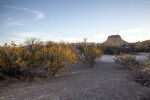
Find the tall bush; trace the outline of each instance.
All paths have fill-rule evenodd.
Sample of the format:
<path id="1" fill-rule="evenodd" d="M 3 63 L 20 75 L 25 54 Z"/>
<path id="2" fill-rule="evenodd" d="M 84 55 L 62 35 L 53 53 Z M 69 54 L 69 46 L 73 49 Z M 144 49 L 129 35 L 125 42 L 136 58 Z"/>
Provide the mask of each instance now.
<path id="1" fill-rule="evenodd" d="M 17 47 L 17 46 L 13 41 L 11 44 L 11 46 L 10 46 L 6 44 L 5 43 L 4 47 L 0 48 L 0 63 L 1 77 L 4 76 L 16 76 L 21 75 L 27 62 L 26 61 L 26 53 L 29 52 L 29 51 L 24 48 Z"/>
<path id="2" fill-rule="evenodd" d="M 77 59 L 75 53 L 73 53 L 69 46 L 65 45 L 62 45 L 58 43 L 53 43 L 50 47 L 42 45 L 36 45 L 36 48 L 34 48 L 34 44 L 29 48 L 28 49 L 28 45 L 21 47 L 17 46 L 13 41 L 11 45 L 9 45 L 5 44 L 1 49 L 0 47 L 0 78 L 9 77 L 27 77 L 31 75 L 32 76 L 35 69 L 40 68 L 48 72 L 52 75 L 56 74 L 58 71 L 72 64 L 75 64 Z"/>
<path id="3" fill-rule="evenodd" d="M 77 59 L 75 53 L 73 52 L 72 51 L 69 46 L 65 46 L 60 44 L 54 44 L 50 47 L 52 48 L 47 48 L 47 53 L 48 57 L 47 55 L 47 60 L 49 63 L 49 65 L 47 65 L 46 69 L 51 71 L 52 75 L 54 75 L 60 70 L 67 67 L 68 66 L 72 64 L 75 64 Z"/>
<path id="4" fill-rule="evenodd" d="M 79 56 L 80 60 L 85 63 L 87 63 L 91 65 L 91 67 L 94 67 L 92 66 L 96 64 L 96 62 L 100 61 L 101 58 L 104 53 L 102 50 L 94 46 L 90 45 L 91 46 L 85 46 L 81 52 L 80 50 Z"/>

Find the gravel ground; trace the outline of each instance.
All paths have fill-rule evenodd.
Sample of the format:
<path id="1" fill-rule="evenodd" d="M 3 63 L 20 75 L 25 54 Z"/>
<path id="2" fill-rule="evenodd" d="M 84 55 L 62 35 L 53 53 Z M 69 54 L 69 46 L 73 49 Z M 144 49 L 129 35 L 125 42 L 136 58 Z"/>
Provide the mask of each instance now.
<path id="1" fill-rule="evenodd" d="M 31 82 L 18 83 L 12 84 L 6 87 L 1 87 L 0 100 L 150 100 L 150 88 L 145 87 L 134 81 L 134 79 L 128 70 L 127 70 L 123 67 L 113 62 L 113 56 L 111 56 L 105 55 L 102 59 L 102 61 L 92 68 L 89 68 L 88 65 L 83 64 L 79 63 L 60 72 L 55 76 L 48 78 Z"/>

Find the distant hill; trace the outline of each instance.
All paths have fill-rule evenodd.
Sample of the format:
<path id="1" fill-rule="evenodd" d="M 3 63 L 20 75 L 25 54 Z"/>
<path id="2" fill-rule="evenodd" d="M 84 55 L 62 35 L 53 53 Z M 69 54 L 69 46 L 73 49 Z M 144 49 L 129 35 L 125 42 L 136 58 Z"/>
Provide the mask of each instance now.
<path id="1" fill-rule="evenodd" d="M 122 39 L 120 35 L 112 35 L 108 37 L 106 42 L 102 43 L 102 45 L 111 46 L 119 46 L 124 44 L 128 44 L 128 42 L 127 42 Z"/>
<path id="2" fill-rule="evenodd" d="M 140 42 L 131 43 L 127 42 L 122 39 L 120 35 L 111 35 L 111 37 L 110 35 L 104 43 L 100 44 L 101 49 L 106 53 L 104 54 L 119 54 L 121 52 L 127 53 L 136 52 L 150 52 L 150 40 L 146 40 L 141 42 L 139 41 Z"/>

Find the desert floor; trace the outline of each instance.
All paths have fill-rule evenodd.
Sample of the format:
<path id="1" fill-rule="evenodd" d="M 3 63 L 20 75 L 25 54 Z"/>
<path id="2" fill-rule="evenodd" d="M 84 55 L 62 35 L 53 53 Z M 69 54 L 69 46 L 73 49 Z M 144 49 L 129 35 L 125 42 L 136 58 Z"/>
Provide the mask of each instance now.
<path id="1" fill-rule="evenodd" d="M 94 68 L 89 68 L 89 66 L 81 63 L 79 63 L 73 66 L 66 68 L 65 70 L 61 71 L 55 76 L 34 81 L 30 82 L 17 82 L 5 87 L 0 87 L 0 100 L 150 100 L 150 88 L 143 86 L 139 83 L 135 83 L 134 78 L 131 74 L 131 72 L 126 69 L 122 66 L 118 64 L 116 64 L 113 60 L 113 56 L 108 55 L 104 55 L 101 62 L 94 66 Z M 140 60 L 145 60 L 147 59 L 146 54 L 141 54 L 136 57 Z"/>

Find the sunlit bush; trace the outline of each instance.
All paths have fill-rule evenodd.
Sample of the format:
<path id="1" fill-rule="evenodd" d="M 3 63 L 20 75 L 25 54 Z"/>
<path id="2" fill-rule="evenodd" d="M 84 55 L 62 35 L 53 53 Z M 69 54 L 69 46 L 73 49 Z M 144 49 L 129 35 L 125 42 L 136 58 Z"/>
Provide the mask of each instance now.
<path id="1" fill-rule="evenodd" d="M 79 57 L 81 61 L 83 61 L 85 63 L 91 64 L 91 67 L 93 67 L 94 63 L 95 65 L 98 60 L 99 62 L 104 53 L 102 50 L 96 47 L 91 45 L 92 46 L 85 46 L 82 51 L 80 51 Z"/>
<path id="2" fill-rule="evenodd" d="M 42 45 L 36 45 L 36 48 L 33 48 L 34 47 L 34 43 L 31 47 L 31 48 L 28 48 L 28 45 L 23 47 L 19 47 L 13 42 L 9 45 L 5 44 L 4 47 L 0 48 L 0 78 L 9 77 L 17 77 L 19 78 L 33 76 L 35 70 L 38 68 L 42 69 L 48 72 L 48 73 L 52 73 L 49 75 L 53 75 L 55 74 L 60 70 L 72 64 L 76 63 L 76 58 L 77 60 L 75 53 L 73 53 L 69 46 L 60 44 L 53 43 L 50 47 Z"/>
<path id="3" fill-rule="evenodd" d="M 19 47 L 13 42 L 12 41 L 11 45 L 9 45 L 5 44 L 4 47 L 0 48 L 0 65 L 1 73 L 0 75 L 4 77 L 15 77 L 20 78 L 25 77 L 29 77 L 30 74 L 31 76 L 32 71 L 38 67 L 41 67 L 43 63 L 42 62 L 41 56 L 41 52 L 37 50 L 38 51 L 34 50 L 35 51 L 31 50 L 26 49 L 28 48 L 23 47 Z"/>
<path id="4" fill-rule="evenodd" d="M 67 46 L 66 46 L 59 44 L 54 44 L 56 43 L 52 44 L 50 48 L 48 48 L 44 47 L 40 50 L 45 52 L 42 53 L 42 57 L 45 57 L 41 59 L 46 59 L 43 61 L 45 65 L 44 70 L 49 72 L 49 74 L 54 75 L 60 70 L 72 64 L 75 64 L 77 59 L 75 53 L 73 53 L 71 49 Z"/>
<path id="5" fill-rule="evenodd" d="M 10 46 L 6 44 L 5 43 L 4 47 L 0 48 L 0 62 L 1 76 L 16 76 L 21 75 L 23 70 L 27 63 L 26 60 L 26 53 L 29 51 L 24 48 L 18 47 L 17 46 L 13 41 L 11 44 L 11 46 Z"/>
<path id="6" fill-rule="evenodd" d="M 139 65 L 138 61 L 137 61 L 135 56 L 133 55 L 131 55 L 120 53 L 120 55 L 115 55 L 115 59 L 114 57 L 115 62 L 125 66 L 127 67 L 130 66 L 138 66 Z"/>

